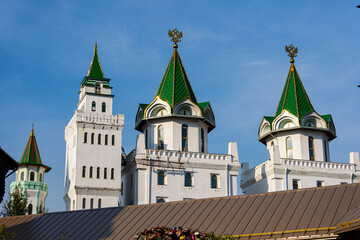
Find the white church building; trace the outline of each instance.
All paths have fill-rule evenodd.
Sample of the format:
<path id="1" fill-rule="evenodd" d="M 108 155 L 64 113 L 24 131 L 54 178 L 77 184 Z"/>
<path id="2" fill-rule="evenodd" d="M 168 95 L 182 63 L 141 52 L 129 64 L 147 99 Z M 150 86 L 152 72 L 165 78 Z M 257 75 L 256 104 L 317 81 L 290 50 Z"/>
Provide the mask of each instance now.
<path id="1" fill-rule="evenodd" d="M 174 50 L 158 90 L 153 101 L 149 104 L 139 104 L 135 122 L 135 129 L 142 133 L 137 136 L 136 147 L 127 157 L 125 166 L 123 167 L 120 200 L 121 205 L 143 204 L 204 198 L 237 195 L 237 178 L 240 167 L 236 142 L 230 142 L 228 146 L 228 154 L 213 154 L 208 152 L 208 135 L 215 127 L 215 117 L 209 102 L 198 102 L 188 79 L 177 49 L 177 41 L 174 41 Z"/>
<path id="2" fill-rule="evenodd" d="M 317 113 L 312 105 L 298 74 L 294 64 L 294 59 L 298 50 L 291 45 L 286 48 L 291 58 L 291 63 L 290 68 L 275 116 L 265 116 L 263 119 L 259 128 L 258 137 L 259 141 L 266 146 L 268 153 L 268 160 L 249 170 L 249 163 L 242 163 L 241 172 L 241 187 L 244 194 L 252 194 L 304 188 L 343 184 L 359 182 L 360 167 L 359 152 L 354 152 L 350 153 L 349 163 L 342 163 L 330 162 L 329 147 L 329 142 L 336 138 L 336 132 L 333 120 L 330 114 L 326 115 L 321 115 Z"/>
<path id="3" fill-rule="evenodd" d="M 65 128 L 66 156 L 64 188 L 65 188 L 64 199 L 66 206 L 66 210 L 76 210 L 118 206 L 118 200 L 120 192 L 121 175 L 122 133 L 124 125 L 124 114 L 112 115 L 113 103 L 113 96 L 111 93 L 112 88 L 109 84 L 110 78 L 105 78 L 98 58 L 97 47 L 96 42 L 93 59 L 88 73 L 81 82 L 77 107 L 73 116 Z"/>

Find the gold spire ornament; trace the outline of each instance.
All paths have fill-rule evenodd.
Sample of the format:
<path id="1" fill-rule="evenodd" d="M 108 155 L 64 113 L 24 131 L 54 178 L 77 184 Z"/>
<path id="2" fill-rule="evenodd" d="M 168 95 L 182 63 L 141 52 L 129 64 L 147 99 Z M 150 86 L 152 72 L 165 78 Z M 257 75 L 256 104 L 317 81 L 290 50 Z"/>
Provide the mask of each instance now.
<path id="1" fill-rule="evenodd" d="M 176 29 L 178 28 L 174 28 L 171 32 L 171 30 L 169 30 L 168 34 L 171 39 L 172 43 L 173 41 L 174 43 L 173 47 L 176 48 L 178 47 L 177 43 L 182 41 L 181 40 L 181 39 L 183 36 L 182 32 L 180 32 Z"/>
<path id="2" fill-rule="evenodd" d="M 294 57 L 297 57 L 298 49 L 299 48 L 295 47 L 291 44 L 289 46 L 285 46 L 285 51 L 289 54 L 287 55 L 291 58 L 290 62 L 293 63 L 294 63 Z"/>

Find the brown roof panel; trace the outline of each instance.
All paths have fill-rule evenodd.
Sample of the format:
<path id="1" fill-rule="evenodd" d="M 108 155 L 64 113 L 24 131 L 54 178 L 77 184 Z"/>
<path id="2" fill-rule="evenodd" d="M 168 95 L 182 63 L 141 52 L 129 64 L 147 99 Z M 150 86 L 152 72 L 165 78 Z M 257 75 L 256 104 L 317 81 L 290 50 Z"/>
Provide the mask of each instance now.
<path id="1" fill-rule="evenodd" d="M 212 210 L 198 228 L 201 231 L 207 231 L 209 228 L 210 230 L 210 226 L 214 221 L 215 219 L 222 210 L 227 203 L 228 203 L 230 199 L 228 198 L 217 198 L 212 201 L 217 202 L 217 203 L 214 209 L 213 207 Z"/>
<path id="2" fill-rule="evenodd" d="M 314 234 L 327 234 L 331 226 L 330 232 L 334 232 L 339 223 L 360 218 L 360 184 L 350 184 L 334 186 L 251 195 L 229 197 L 143 205 L 86 210 L 66 212 L 48 213 L 37 215 L 20 216 L 5 218 L 0 218 L 0 224 L 7 225 L 8 231 L 16 233 L 15 239 L 58 239 L 69 236 L 75 239 L 131 239 L 145 228 L 159 226 L 191 228 L 223 235 L 234 235 L 266 233 L 261 235 L 251 236 L 242 236 L 241 239 L 264 239 L 280 237 L 300 236 Z M 352 221 L 337 231 L 359 226 L 360 221 Z M 325 229 L 311 229 L 320 227 Z M 292 231 L 304 229 L 299 232 Z"/>
<path id="3" fill-rule="evenodd" d="M 297 229 L 300 221 L 301 221 L 306 209 L 313 198 L 313 194 L 315 193 L 317 189 L 311 189 L 307 190 L 301 190 L 304 191 L 304 194 L 301 200 L 297 206 L 287 205 L 283 205 L 291 208 L 295 208 L 295 211 L 287 224 L 285 229 Z M 284 228 L 280 228 L 280 226 L 279 226 L 273 231 L 280 231 Z"/>
<path id="4" fill-rule="evenodd" d="M 336 189 L 334 188 L 325 188 L 324 187 L 325 191 L 319 203 L 319 204 L 315 210 L 313 215 L 306 228 L 319 228 L 322 224 L 322 223 L 325 213 L 327 210 L 330 203 L 335 200 L 333 197 Z"/>
<path id="5" fill-rule="evenodd" d="M 221 224 L 220 224 L 218 223 L 223 223 L 226 218 L 228 215 L 233 209 L 234 204 L 235 204 L 238 199 L 236 198 L 230 198 L 228 202 L 225 204 L 223 208 L 221 208 L 217 215 L 212 218 L 205 220 L 211 222 L 207 229 L 200 229 L 198 230 L 210 232 L 212 231 L 217 234 L 221 234 L 222 234 L 222 231 L 219 233 L 219 231 L 217 231 L 217 227 L 218 229 L 220 225 L 224 228 L 225 227 Z"/>
<path id="6" fill-rule="evenodd" d="M 320 188 L 316 190 L 312 196 L 312 198 L 308 201 L 307 206 L 304 210 L 303 208 L 303 214 L 296 228 L 297 229 L 304 229 L 308 228 L 310 222 L 313 216 L 316 209 L 320 206 L 324 204 L 325 204 L 327 199 L 323 201 L 323 197 L 325 190 L 324 188 Z"/>

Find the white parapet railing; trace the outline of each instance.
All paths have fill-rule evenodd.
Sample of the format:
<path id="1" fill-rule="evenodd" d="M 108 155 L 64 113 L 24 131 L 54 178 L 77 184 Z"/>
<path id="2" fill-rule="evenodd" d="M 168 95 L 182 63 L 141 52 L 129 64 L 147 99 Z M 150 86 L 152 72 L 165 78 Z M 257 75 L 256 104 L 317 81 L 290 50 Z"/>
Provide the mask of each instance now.
<path id="1" fill-rule="evenodd" d="M 222 154 L 202 153 L 196 152 L 188 152 L 169 150 L 165 150 L 147 149 L 147 157 L 151 160 L 164 160 L 172 162 L 185 161 L 194 161 L 198 160 L 207 161 L 220 161 L 226 163 L 232 163 L 233 161 L 233 157 L 232 155 Z"/>
<path id="2" fill-rule="evenodd" d="M 281 158 L 281 165 L 286 168 L 310 168 L 315 169 L 313 168 L 333 170 L 347 172 L 353 172 L 357 169 L 355 169 L 355 164 L 343 163 L 329 162 L 315 161 L 295 159 L 291 159 Z M 257 166 L 246 171 L 246 172 L 242 173 L 242 181 L 245 182 L 255 179 L 260 178 L 267 170 L 270 165 L 271 161 L 266 161 Z"/>
<path id="3" fill-rule="evenodd" d="M 124 123 L 124 115 L 122 114 L 118 114 L 114 116 L 110 114 L 106 114 L 90 113 L 83 113 L 79 111 L 77 115 L 77 121 L 87 122 L 103 124 L 108 124 L 123 125 Z"/>
<path id="4" fill-rule="evenodd" d="M 331 169 L 341 170 L 350 171 L 355 171 L 355 164 L 343 163 L 330 162 L 314 161 L 306 160 L 288 159 L 281 159 L 283 164 L 286 166 L 308 167 L 314 168 Z"/>
<path id="5" fill-rule="evenodd" d="M 244 181 L 245 182 L 255 178 L 257 176 L 261 176 L 261 174 L 265 173 L 265 172 L 269 165 L 269 161 L 266 161 L 255 167 L 251 169 L 250 169 L 242 174 L 242 181 Z"/>

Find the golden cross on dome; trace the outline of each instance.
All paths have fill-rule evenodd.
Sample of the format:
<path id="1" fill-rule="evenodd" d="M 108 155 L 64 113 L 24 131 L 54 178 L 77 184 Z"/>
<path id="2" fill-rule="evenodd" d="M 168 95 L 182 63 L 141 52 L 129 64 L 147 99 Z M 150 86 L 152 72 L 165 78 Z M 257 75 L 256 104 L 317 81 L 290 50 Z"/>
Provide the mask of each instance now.
<path id="1" fill-rule="evenodd" d="M 289 46 L 285 46 L 285 51 L 288 52 L 288 56 L 291 58 L 290 62 L 293 63 L 294 63 L 294 57 L 297 57 L 298 49 L 299 48 L 295 47 L 291 44 Z"/>
<path id="2" fill-rule="evenodd" d="M 181 40 L 181 39 L 183 36 L 182 32 L 180 32 L 176 29 L 178 28 L 174 28 L 171 32 L 171 30 L 169 30 L 168 34 L 171 39 L 172 43 L 173 41 L 174 43 L 173 47 L 176 48 L 178 47 L 177 43 L 182 41 Z"/>

